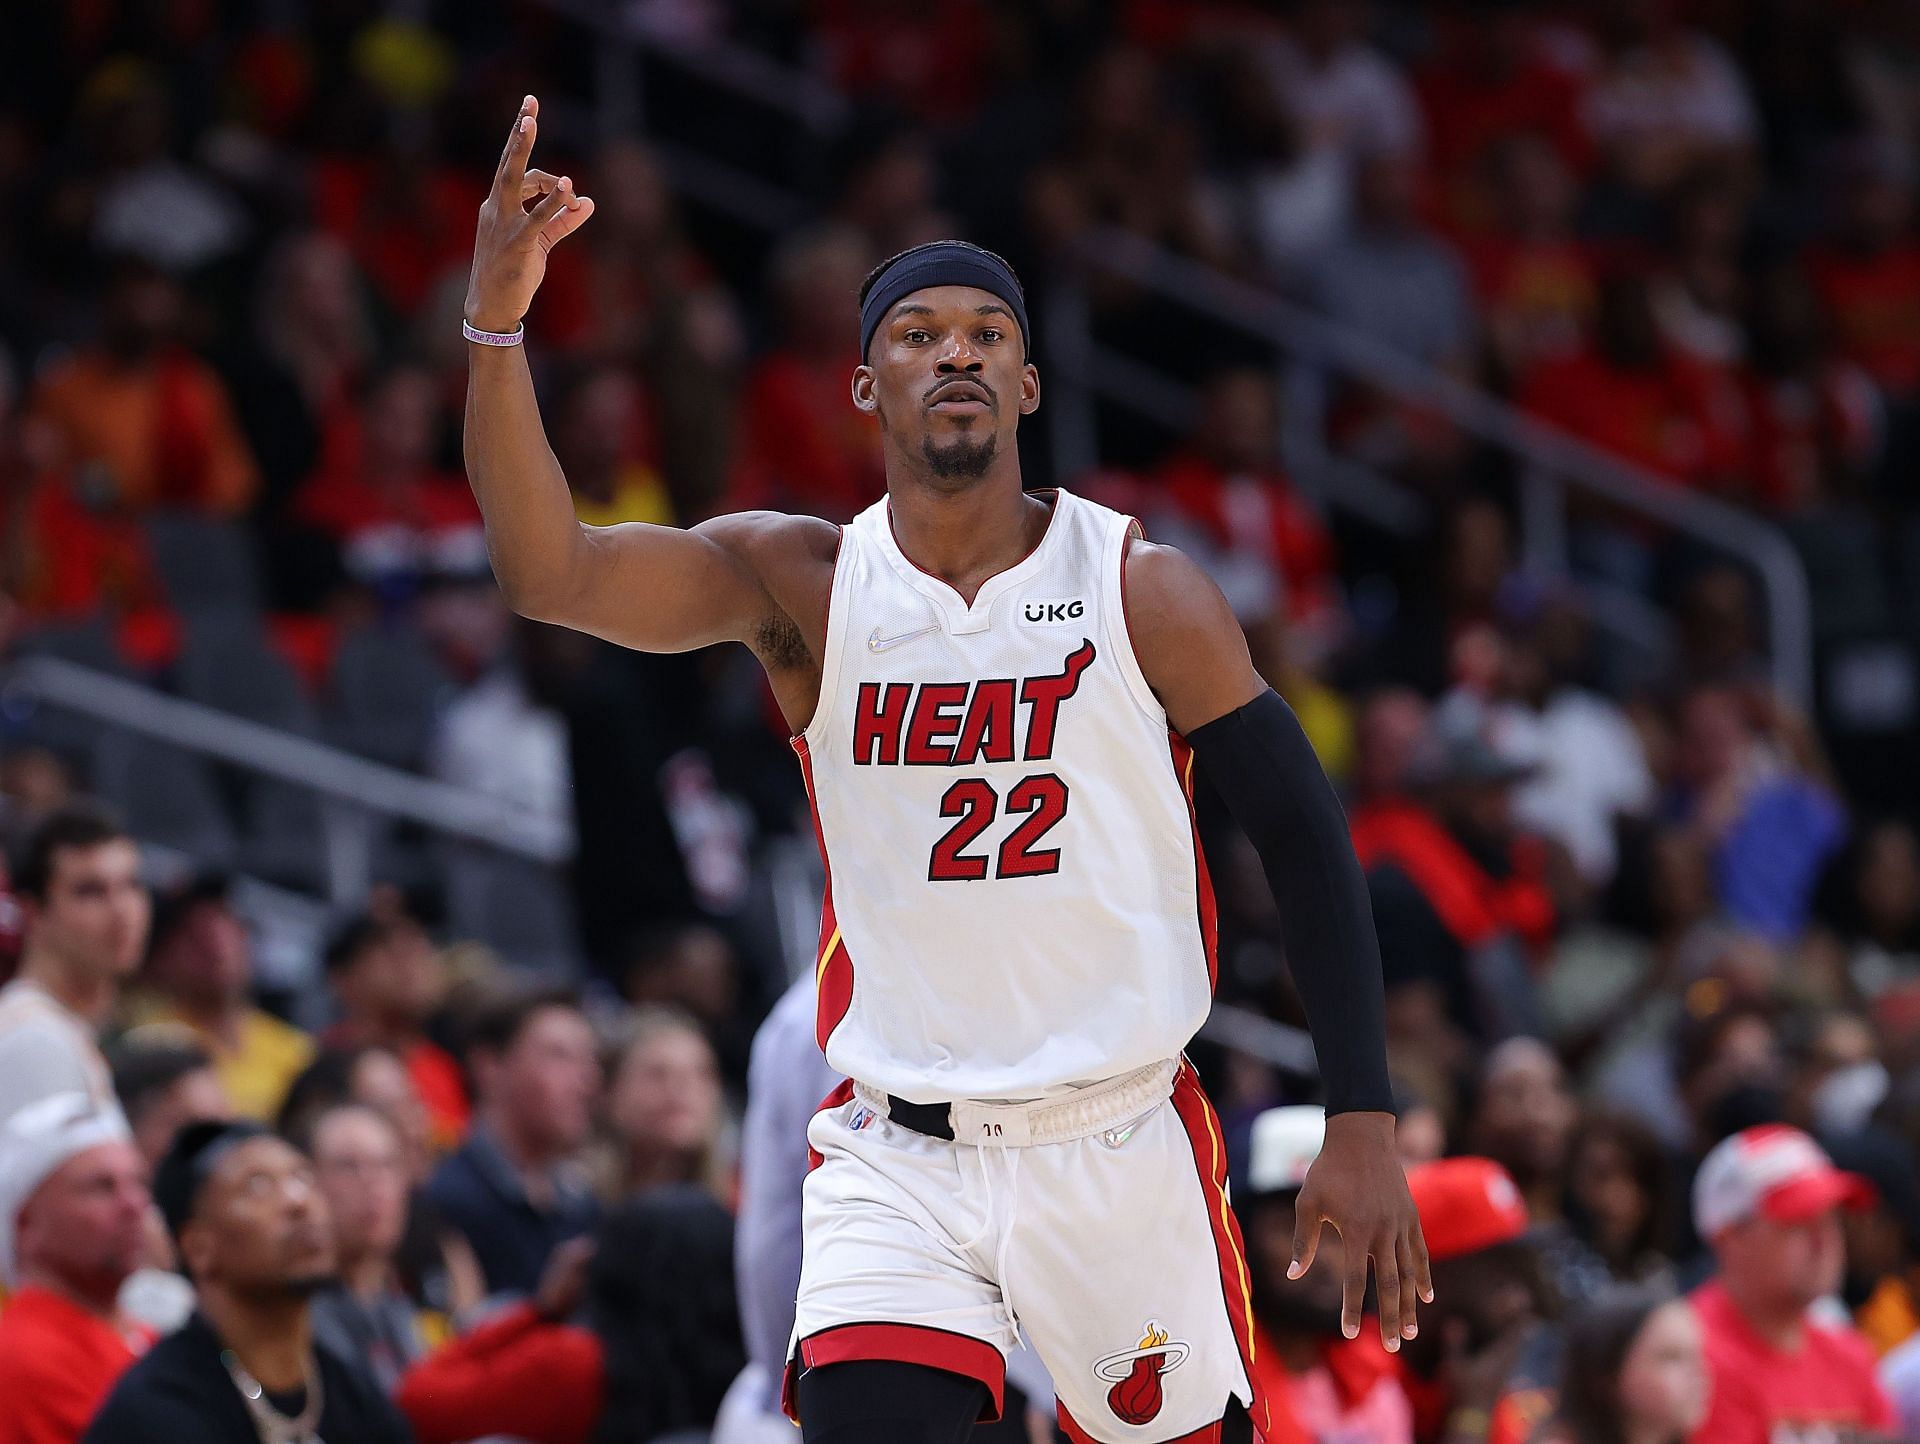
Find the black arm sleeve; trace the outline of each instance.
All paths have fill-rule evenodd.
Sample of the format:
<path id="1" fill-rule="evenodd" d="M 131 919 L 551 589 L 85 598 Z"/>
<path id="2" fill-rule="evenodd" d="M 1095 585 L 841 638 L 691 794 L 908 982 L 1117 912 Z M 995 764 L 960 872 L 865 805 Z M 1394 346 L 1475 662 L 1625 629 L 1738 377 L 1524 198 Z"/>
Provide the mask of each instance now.
<path id="1" fill-rule="evenodd" d="M 1288 965 L 1307 1014 L 1321 1070 L 1328 1113 L 1393 1110 L 1386 1058 L 1382 967 L 1367 887 L 1350 839 L 1345 814 L 1291 707 L 1272 690 L 1186 736 L 1199 762 L 1258 851 L 1278 909 Z"/>

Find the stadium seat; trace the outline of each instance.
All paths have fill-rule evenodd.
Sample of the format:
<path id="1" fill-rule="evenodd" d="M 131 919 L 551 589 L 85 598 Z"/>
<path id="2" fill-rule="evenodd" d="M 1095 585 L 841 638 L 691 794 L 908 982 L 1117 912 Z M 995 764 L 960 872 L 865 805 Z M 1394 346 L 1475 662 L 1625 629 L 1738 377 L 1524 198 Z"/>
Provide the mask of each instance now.
<path id="1" fill-rule="evenodd" d="M 291 666 L 270 644 L 258 615 L 209 612 L 188 618 L 186 643 L 178 670 L 178 690 L 185 698 L 249 720 L 310 737 L 319 733 L 315 712 Z"/>
<path id="2" fill-rule="evenodd" d="M 449 843 L 442 845 L 449 927 L 452 935 L 479 939 L 516 966 L 535 968 L 563 977 L 578 977 L 581 967 L 576 919 L 570 890 L 563 875 L 556 869 L 475 844 Z"/>
<path id="3" fill-rule="evenodd" d="M 169 604 L 183 615 L 215 609 L 249 612 L 259 611 L 261 595 L 260 572 L 253 541 L 239 525 L 190 512 L 163 511 L 149 518 L 145 525 L 149 543 Z"/>
<path id="4" fill-rule="evenodd" d="M 216 870 L 233 867 L 238 859 L 236 830 L 223 801 L 215 769 L 202 758 L 166 743 L 126 733 L 104 737 L 94 756 L 94 785 L 101 794 L 114 799 L 132 835 L 190 855 L 198 868 Z"/>
<path id="5" fill-rule="evenodd" d="M 1822 639 L 1847 638 L 1883 632 L 1892 625 L 1893 611 L 1879 530 L 1871 516 L 1861 511 L 1828 510 L 1789 520 L 1784 527 L 1807 571 L 1816 631 Z"/>
<path id="6" fill-rule="evenodd" d="M 341 644 L 333 671 L 327 733 L 339 745 L 372 759 L 403 768 L 419 768 L 438 712 L 453 683 L 437 657 L 417 632 L 405 628 L 371 627 L 350 634 Z"/>

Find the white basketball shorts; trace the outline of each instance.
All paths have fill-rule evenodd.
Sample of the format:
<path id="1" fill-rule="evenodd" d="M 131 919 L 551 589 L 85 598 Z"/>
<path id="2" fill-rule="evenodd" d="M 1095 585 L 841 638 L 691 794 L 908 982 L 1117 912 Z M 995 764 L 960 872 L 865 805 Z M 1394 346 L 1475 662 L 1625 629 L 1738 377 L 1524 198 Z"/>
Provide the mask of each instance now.
<path id="1" fill-rule="evenodd" d="M 804 1257 L 786 1394 L 789 1414 L 798 1370 L 854 1360 L 903 1360 L 977 1378 L 992 1396 L 986 1419 L 999 1417 L 1008 1354 L 1017 1344 L 1016 1324 L 1053 1377 L 1060 1426 L 1075 1444 L 1217 1440 L 1231 1398 L 1247 1406 L 1258 1439 L 1267 1433 L 1265 1406 L 1253 1387 L 1251 1290 L 1239 1231 L 1228 1204 L 1224 1142 L 1218 1119 L 1188 1063 L 1170 1061 L 1056 1100 L 1026 1105 L 963 1105 L 953 1108 L 954 1141 L 929 1137 L 888 1118 L 885 1097 L 847 1083 L 828 1098 L 808 1127 L 813 1167 L 803 1190 Z"/>

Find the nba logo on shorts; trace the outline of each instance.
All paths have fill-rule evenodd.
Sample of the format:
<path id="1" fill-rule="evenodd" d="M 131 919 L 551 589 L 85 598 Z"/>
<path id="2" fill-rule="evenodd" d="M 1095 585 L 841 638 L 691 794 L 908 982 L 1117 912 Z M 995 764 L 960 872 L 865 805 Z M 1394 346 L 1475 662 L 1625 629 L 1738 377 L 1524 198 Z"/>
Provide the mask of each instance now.
<path id="1" fill-rule="evenodd" d="M 848 1126 L 851 1131 L 861 1131 L 870 1125 L 877 1116 L 872 1109 L 863 1104 L 856 1108 L 849 1120 Z"/>

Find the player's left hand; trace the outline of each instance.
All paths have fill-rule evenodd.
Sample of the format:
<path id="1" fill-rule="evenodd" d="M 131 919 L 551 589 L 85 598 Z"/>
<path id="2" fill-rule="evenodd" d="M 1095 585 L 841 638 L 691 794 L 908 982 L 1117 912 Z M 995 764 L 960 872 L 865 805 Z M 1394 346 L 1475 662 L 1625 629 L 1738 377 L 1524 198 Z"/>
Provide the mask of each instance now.
<path id="1" fill-rule="evenodd" d="M 1417 1333 L 1416 1301 L 1433 1302 L 1429 1262 L 1421 1226 L 1395 1148 L 1395 1117 L 1382 1111 L 1335 1114 L 1326 1120 L 1325 1141 L 1299 1192 L 1290 1279 L 1304 1275 L 1315 1259 L 1323 1225 L 1332 1225 L 1343 1242 L 1345 1259 L 1342 1328 L 1346 1338 L 1356 1337 L 1360 1331 L 1370 1257 L 1377 1281 L 1382 1344 L 1391 1352 Z"/>

